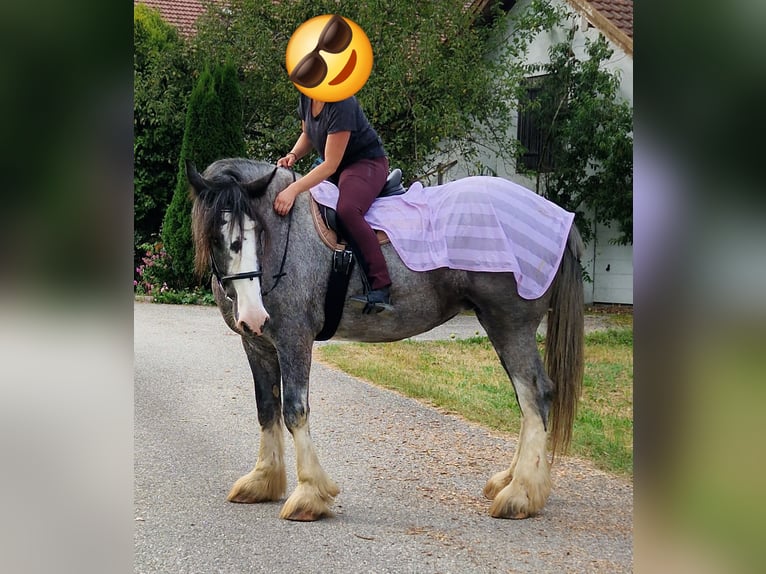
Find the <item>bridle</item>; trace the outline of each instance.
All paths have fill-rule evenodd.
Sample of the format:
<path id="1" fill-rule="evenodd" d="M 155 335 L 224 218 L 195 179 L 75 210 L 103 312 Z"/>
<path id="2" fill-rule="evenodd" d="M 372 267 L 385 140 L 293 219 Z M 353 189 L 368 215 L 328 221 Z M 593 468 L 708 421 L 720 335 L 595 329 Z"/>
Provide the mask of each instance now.
<path id="1" fill-rule="evenodd" d="M 211 253 L 210 258 L 212 273 L 216 278 L 221 289 L 225 294 L 224 282 L 242 279 L 247 279 L 252 280 L 256 278 L 261 279 L 264 271 L 260 270 L 249 271 L 241 273 L 222 275 L 215 261 L 213 254 Z M 282 277 L 286 275 L 284 271 L 284 267 L 288 250 L 292 220 L 293 210 L 292 208 L 288 215 L 288 225 L 286 241 L 278 273 L 271 276 L 275 281 L 271 288 L 262 292 L 262 296 L 266 296 L 277 287 Z M 265 189 L 269 186 L 279 168 L 275 167 L 265 185 Z M 291 169 L 294 183 L 296 180 L 296 174 Z"/>

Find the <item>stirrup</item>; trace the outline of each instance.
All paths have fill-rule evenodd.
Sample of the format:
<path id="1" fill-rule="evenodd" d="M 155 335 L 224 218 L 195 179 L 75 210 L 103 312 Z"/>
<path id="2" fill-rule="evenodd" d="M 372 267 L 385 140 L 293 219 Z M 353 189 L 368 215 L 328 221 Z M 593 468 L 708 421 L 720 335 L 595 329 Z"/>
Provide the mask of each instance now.
<path id="1" fill-rule="evenodd" d="M 358 299 L 364 296 L 355 296 L 359 298 L 355 298 L 353 297 L 350 299 L 352 303 L 363 304 L 362 313 L 366 315 L 371 314 L 376 314 L 380 313 L 384 311 L 393 311 L 393 307 L 390 303 L 375 302 L 371 302 L 364 300 Z"/>
<path id="2" fill-rule="evenodd" d="M 378 313 L 385 311 L 390 311 L 394 309 L 390 302 L 389 288 L 387 287 L 382 289 L 372 290 L 363 295 L 355 295 L 348 298 L 352 303 L 364 305 L 362 312 L 365 314 Z"/>

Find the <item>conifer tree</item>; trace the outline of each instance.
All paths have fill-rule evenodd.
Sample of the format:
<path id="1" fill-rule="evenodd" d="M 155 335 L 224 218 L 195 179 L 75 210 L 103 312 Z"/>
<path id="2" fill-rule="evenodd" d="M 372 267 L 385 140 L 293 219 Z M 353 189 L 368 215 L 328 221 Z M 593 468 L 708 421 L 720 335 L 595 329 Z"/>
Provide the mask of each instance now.
<path id="1" fill-rule="evenodd" d="M 217 159 L 243 156 L 245 152 L 242 130 L 242 101 L 235 68 L 231 64 L 204 69 L 191 93 L 187 110 L 185 131 L 180 156 L 176 186 L 172 200 L 167 210 L 163 224 L 162 237 L 165 248 L 170 258 L 173 286 L 177 288 L 195 287 L 199 282 L 194 273 L 194 253 L 191 232 L 191 202 L 188 191 L 189 187 L 185 170 L 185 162 L 188 158 L 201 170 Z"/>
<path id="2" fill-rule="evenodd" d="M 164 21 L 158 11 L 140 3 L 134 6 L 134 234 L 134 264 L 138 265 L 145 252 L 144 244 L 157 239 L 166 209 L 171 199 L 176 179 L 175 168 L 177 164 L 183 137 L 186 106 L 192 86 L 185 43 L 174 27 Z"/>

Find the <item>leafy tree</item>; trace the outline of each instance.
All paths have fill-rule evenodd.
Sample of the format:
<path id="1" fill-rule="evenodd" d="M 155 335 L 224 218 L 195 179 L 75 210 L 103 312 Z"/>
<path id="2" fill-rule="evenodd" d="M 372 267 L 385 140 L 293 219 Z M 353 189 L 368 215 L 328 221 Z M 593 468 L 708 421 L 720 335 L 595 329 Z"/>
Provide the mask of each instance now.
<path id="1" fill-rule="evenodd" d="M 143 254 L 143 245 L 159 234 L 163 217 L 174 188 L 177 164 L 183 136 L 186 103 L 192 84 L 187 62 L 184 42 L 173 27 L 165 22 L 157 11 L 142 4 L 135 4 L 134 9 L 134 256 L 137 262 Z"/>
<path id="2" fill-rule="evenodd" d="M 492 90 L 492 60 L 482 60 L 490 28 L 478 25 L 462 0 L 429 1 L 369 0 L 339 5 L 335 0 L 263 2 L 259 0 L 230 0 L 223 9 L 212 8 L 199 24 L 194 46 L 197 58 L 236 61 L 243 80 L 244 126 L 248 156 L 274 161 L 288 150 L 298 136 L 299 124 L 295 113 L 299 93 L 289 80 L 284 67 L 285 50 L 291 35 L 301 23 L 317 15 L 338 13 L 358 23 L 369 37 L 374 53 L 373 71 L 367 83 L 357 95 L 369 119 L 381 136 L 392 163 L 403 168 L 407 178 L 414 179 L 434 169 L 436 151 L 467 156 L 477 153 L 480 139 L 474 137 L 477 120 L 496 115 L 501 104 Z M 311 160 L 307 158 L 299 168 L 306 171 Z"/>
<path id="3" fill-rule="evenodd" d="M 633 169 L 632 108 L 618 97 L 620 77 L 601 67 L 614 53 L 602 35 L 596 41 L 586 40 L 586 58 L 578 59 L 573 50 L 575 26 L 569 28 L 563 41 L 550 46 L 548 64 L 528 64 L 525 57 L 529 42 L 540 32 L 563 26 L 568 15 L 545 0 L 534 0 L 527 11 L 520 16 L 515 28 L 518 32 L 508 48 L 511 64 L 504 79 L 519 102 L 520 111 L 530 114 L 541 129 L 543 148 L 538 166 L 531 171 L 536 175 L 538 191 L 559 205 L 577 214 L 578 225 L 586 241 L 593 237 L 594 223 L 617 224 L 619 231 L 618 244 L 632 244 L 632 173 Z M 526 98 L 524 77 L 536 76 L 539 96 L 533 99 Z"/>
<path id="4" fill-rule="evenodd" d="M 162 237 L 170 262 L 171 275 L 169 279 L 173 288 L 188 288 L 198 284 L 193 265 L 194 252 L 191 234 L 191 203 L 188 193 L 189 186 L 185 171 L 185 160 L 190 159 L 201 169 L 216 160 L 227 157 L 242 157 L 245 151 L 242 129 L 242 99 L 236 69 L 229 63 L 205 69 L 200 75 L 190 97 L 186 117 L 186 122 L 175 190 L 163 222 Z"/>

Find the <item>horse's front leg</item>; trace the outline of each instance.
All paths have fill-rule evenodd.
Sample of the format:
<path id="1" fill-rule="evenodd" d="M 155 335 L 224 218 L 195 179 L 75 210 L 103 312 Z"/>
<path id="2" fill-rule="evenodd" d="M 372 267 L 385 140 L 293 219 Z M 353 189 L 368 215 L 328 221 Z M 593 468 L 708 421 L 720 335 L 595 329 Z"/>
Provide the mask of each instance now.
<path id="1" fill-rule="evenodd" d="M 283 380 L 283 413 L 286 426 L 292 435 L 295 442 L 298 485 L 284 505 L 280 514 L 281 518 L 299 521 L 313 521 L 325 516 L 332 516 L 330 508 L 339 491 L 338 487 L 321 466 L 311 438 L 309 426 L 309 381 L 312 340 L 308 339 L 304 341 L 291 341 L 289 347 L 279 351 Z"/>
<path id="2" fill-rule="evenodd" d="M 253 503 L 278 500 L 286 493 L 286 475 L 284 461 L 283 430 L 281 412 L 280 368 L 275 347 L 262 339 L 243 338 L 243 343 L 254 379 L 258 416 L 261 427 L 260 447 L 257 461 L 253 470 L 236 481 L 227 497 L 230 502 Z"/>

